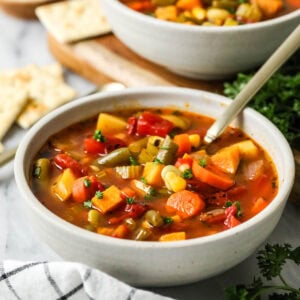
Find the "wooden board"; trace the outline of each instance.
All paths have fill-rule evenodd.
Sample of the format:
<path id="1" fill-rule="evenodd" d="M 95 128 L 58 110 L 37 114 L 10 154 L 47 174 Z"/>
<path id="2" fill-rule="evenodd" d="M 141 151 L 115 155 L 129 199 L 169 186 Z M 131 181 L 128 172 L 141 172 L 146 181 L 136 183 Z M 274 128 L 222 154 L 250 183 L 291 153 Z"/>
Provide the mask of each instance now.
<path id="1" fill-rule="evenodd" d="M 62 44 L 56 41 L 53 37 L 49 36 L 48 42 L 50 50 L 59 62 L 97 85 L 112 81 L 116 81 L 124 83 L 127 87 L 158 85 L 164 86 L 171 85 L 201 89 L 218 93 L 222 93 L 222 82 L 208 82 L 197 80 L 188 79 L 170 72 L 164 68 L 154 64 L 142 58 L 129 49 L 111 34 L 96 39 L 88 40 L 73 44 Z"/>

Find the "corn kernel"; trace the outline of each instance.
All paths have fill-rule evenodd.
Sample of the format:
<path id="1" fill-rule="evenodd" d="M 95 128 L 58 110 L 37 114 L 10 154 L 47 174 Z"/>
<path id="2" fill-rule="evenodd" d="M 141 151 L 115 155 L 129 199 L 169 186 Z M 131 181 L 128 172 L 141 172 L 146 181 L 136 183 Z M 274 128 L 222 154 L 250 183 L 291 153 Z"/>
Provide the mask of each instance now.
<path id="1" fill-rule="evenodd" d="M 167 172 L 165 176 L 165 183 L 167 187 L 171 187 L 167 189 L 169 189 L 174 192 L 176 192 L 184 190 L 186 187 L 186 183 L 185 179 L 184 179 L 173 172 Z"/>
<path id="2" fill-rule="evenodd" d="M 198 7 L 196 7 L 192 9 L 192 15 L 196 20 L 201 22 L 205 20 L 206 16 L 206 10 L 202 8 Z"/>
<path id="3" fill-rule="evenodd" d="M 201 138 L 200 140 L 200 135 L 198 134 L 192 134 L 190 135 L 189 136 L 189 140 L 192 146 L 192 147 L 196 148 L 200 146 Z"/>
<path id="4" fill-rule="evenodd" d="M 178 223 L 182 221 L 181 217 L 178 215 L 174 215 L 176 216 L 172 216 L 172 221 L 173 219 L 174 223 Z"/>

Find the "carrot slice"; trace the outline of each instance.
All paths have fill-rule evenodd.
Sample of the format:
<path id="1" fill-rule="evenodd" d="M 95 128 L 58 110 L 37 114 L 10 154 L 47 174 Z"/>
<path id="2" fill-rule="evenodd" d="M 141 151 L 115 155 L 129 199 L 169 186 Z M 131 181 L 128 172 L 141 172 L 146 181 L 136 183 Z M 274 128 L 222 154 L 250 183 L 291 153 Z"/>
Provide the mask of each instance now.
<path id="1" fill-rule="evenodd" d="M 300 4 L 299 0 L 286 0 L 286 3 L 296 8 L 300 8 Z"/>
<path id="2" fill-rule="evenodd" d="M 273 16 L 279 12 L 283 7 L 283 1 L 281 0 L 254 0 L 261 9 L 265 15 L 269 17 Z"/>
<path id="3" fill-rule="evenodd" d="M 186 153 L 190 153 L 191 151 L 191 143 L 189 139 L 189 135 L 187 134 L 177 134 L 179 135 L 175 135 L 173 140 L 174 142 L 174 143 L 178 145 L 177 155 L 180 156 L 181 156 Z"/>
<path id="4" fill-rule="evenodd" d="M 199 165 L 199 163 L 195 160 L 193 161 L 192 170 L 193 174 L 195 178 L 214 187 L 224 190 L 228 189 L 230 187 L 234 184 L 234 181 L 229 177 L 228 176 L 215 173 L 207 168 L 205 168 Z"/>
<path id="5" fill-rule="evenodd" d="M 205 203 L 203 199 L 197 194 L 187 190 L 183 190 L 175 193 L 170 196 L 167 201 L 166 206 L 167 211 L 171 213 L 175 213 L 181 217 L 184 218 L 189 218 L 194 216 L 204 209 L 205 205 Z"/>

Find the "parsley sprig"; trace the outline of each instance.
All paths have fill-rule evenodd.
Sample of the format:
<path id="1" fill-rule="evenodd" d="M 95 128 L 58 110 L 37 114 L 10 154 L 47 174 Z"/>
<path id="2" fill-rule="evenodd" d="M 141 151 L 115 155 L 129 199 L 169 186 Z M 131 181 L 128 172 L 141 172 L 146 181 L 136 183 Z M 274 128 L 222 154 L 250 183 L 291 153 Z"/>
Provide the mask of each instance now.
<path id="1" fill-rule="evenodd" d="M 268 118 L 276 125 L 286 138 L 292 145 L 296 144 L 296 140 L 300 139 L 300 129 L 299 125 L 300 119 L 300 51 L 298 51 L 279 71 L 272 76 L 264 86 L 253 98 L 249 103 L 249 106 L 253 108 Z M 235 81 L 231 82 L 226 82 L 224 85 L 224 94 L 233 99 L 254 75 L 239 73 Z"/>
<path id="2" fill-rule="evenodd" d="M 300 266 L 300 247 L 294 248 L 289 244 L 282 245 L 276 244 L 273 245 L 267 244 L 264 249 L 259 251 L 257 257 L 259 270 L 263 278 L 268 281 L 275 279 L 279 279 L 280 284 L 264 284 L 264 283 L 261 277 L 254 278 L 252 283 L 248 285 L 241 284 L 226 289 L 225 294 L 227 300 L 258 300 L 262 294 L 271 293 L 268 299 L 273 300 L 300 300 L 300 288 L 296 288 L 289 285 L 289 284 L 284 278 L 282 274 L 283 268 L 288 261 L 291 261 Z"/>

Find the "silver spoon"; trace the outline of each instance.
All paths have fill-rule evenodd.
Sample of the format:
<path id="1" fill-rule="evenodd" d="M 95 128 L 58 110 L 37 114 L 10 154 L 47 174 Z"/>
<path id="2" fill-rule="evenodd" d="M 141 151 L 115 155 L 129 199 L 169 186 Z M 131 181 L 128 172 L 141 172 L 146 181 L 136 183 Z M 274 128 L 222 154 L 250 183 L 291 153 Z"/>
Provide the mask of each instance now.
<path id="1" fill-rule="evenodd" d="M 125 85 L 121 83 L 117 82 L 112 82 L 110 83 L 104 84 L 98 87 L 94 90 L 88 93 L 87 95 L 90 95 L 105 92 L 111 91 L 115 91 L 120 90 L 125 88 Z M 17 150 L 17 147 L 16 147 L 6 150 L 1 154 L 0 155 L 0 167 L 7 163 L 14 158 L 15 154 Z"/>
<path id="2" fill-rule="evenodd" d="M 300 46 L 300 24 L 296 28 L 281 45 L 272 55 L 261 67 L 230 104 L 226 109 L 216 120 L 213 124 L 208 130 L 204 138 L 204 142 L 208 144 L 212 142 L 223 133 L 226 128 L 241 111 L 257 92 L 266 82 L 279 68 Z"/>

